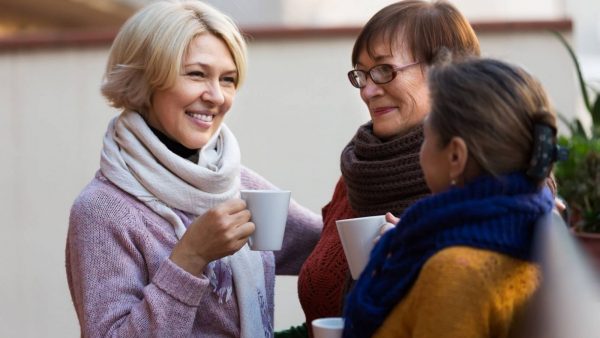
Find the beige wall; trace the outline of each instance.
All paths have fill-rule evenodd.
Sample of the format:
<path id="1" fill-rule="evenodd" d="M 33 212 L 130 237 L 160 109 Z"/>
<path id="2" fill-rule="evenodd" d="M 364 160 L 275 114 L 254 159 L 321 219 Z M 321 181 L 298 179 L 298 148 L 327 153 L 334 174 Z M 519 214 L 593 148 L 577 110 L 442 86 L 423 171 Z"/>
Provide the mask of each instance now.
<path id="1" fill-rule="evenodd" d="M 0 337 L 73 337 L 78 335 L 78 326 L 68 292 L 64 268 L 64 247 L 70 204 L 97 169 L 102 138 L 107 122 L 116 113 L 105 105 L 98 90 L 108 48 L 75 49 L 74 48 L 0 52 L 0 193 L 0 255 L 2 262 L 0 273 Z M 307 39 L 292 41 L 258 40 L 250 43 L 250 69 L 247 83 L 240 92 L 227 121 L 240 140 L 244 162 L 266 176 L 281 187 L 292 190 L 295 198 L 317 212 L 328 200 L 339 173 L 338 164 L 339 153 L 359 124 L 367 121 L 368 116 L 359 99 L 357 91 L 348 84 L 345 75 L 350 65 L 349 56 L 353 40 L 349 38 Z M 574 111 L 576 90 L 571 65 L 557 41 L 546 33 L 515 33 L 510 35 L 480 34 L 484 54 L 506 59 L 523 65 L 542 80 L 560 111 L 567 113 Z M 276 328 L 282 328 L 301 322 L 302 316 L 297 304 L 294 278 L 279 279 L 276 303 Z"/>

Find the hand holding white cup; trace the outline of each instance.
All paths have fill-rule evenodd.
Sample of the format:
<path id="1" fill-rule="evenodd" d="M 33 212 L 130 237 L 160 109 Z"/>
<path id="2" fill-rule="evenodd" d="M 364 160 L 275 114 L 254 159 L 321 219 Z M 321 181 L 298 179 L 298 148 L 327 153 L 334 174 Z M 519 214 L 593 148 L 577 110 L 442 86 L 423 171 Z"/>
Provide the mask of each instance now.
<path id="1" fill-rule="evenodd" d="M 375 245 L 383 235 L 388 231 L 394 228 L 395 228 L 396 224 L 399 222 L 400 218 L 394 216 L 392 213 L 389 212 L 385 214 L 385 218 L 387 223 L 381 226 L 379 234 L 378 234 L 373 241 Z"/>
<path id="2" fill-rule="evenodd" d="M 364 269 L 369 259 L 370 253 L 375 244 L 375 240 L 382 230 L 382 227 L 386 227 L 388 223 L 385 215 L 379 215 L 377 216 L 372 216 L 355 218 L 336 221 L 337 228 L 343 248 L 350 270 L 353 279 L 357 280 Z"/>
<path id="3" fill-rule="evenodd" d="M 290 191 L 276 190 L 241 190 L 240 194 L 251 214 L 251 220 L 255 225 L 255 231 L 249 238 L 249 245 L 252 250 L 265 251 L 273 251 L 281 249 L 284 235 L 291 193 Z"/>

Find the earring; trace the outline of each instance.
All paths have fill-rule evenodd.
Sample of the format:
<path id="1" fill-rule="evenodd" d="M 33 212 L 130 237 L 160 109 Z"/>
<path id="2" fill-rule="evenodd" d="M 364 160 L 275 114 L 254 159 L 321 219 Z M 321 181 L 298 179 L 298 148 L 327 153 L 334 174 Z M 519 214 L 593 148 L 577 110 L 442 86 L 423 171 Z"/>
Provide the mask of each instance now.
<path id="1" fill-rule="evenodd" d="M 456 186 L 456 180 L 454 179 L 452 179 L 450 183 L 451 183 L 451 186 Z"/>

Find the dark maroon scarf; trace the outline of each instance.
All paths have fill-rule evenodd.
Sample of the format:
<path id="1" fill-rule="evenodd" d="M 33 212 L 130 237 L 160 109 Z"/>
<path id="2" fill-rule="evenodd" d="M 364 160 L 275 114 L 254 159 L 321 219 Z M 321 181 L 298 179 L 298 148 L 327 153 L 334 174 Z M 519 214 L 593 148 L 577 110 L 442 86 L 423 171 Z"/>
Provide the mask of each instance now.
<path id="1" fill-rule="evenodd" d="M 404 134 L 383 142 L 373 134 L 372 123 L 370 122 L 361 126 L 351 141 L 342 152 L 341 159 L 341 171 L 348 188 L 349 201 L 353 209 L 361 216 L 378 215 L 390 212 L 397 216 L 401 215 L 403 211 L 417 200 L 430 194 L 419 163 L 419 151 L 424 138 L 422 124 L 417 125 Z"/>

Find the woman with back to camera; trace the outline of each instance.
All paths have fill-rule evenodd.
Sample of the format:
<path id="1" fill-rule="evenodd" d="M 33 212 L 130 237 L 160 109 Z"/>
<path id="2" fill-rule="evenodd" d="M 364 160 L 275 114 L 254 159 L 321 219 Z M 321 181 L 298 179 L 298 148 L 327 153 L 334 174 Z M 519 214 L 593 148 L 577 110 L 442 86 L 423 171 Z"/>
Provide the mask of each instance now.
<path id="1" fill-rule="evenodd" d="M 121 114 L 112 120 L 105 135 L 99 171 L 74 202 L 71 212 L 66 248 L 66 267 L 70 291 L 80 324 L 82 336 L 149 337 L 271 337 L 273 333 L 274 274 L 297 274 L 303 261 L 317 241 L 321 225 L 319 217 L 291 201 L 283 249 L 275 253 L 250 251 L 245 243 L 255 229 L 244 201 L 239 198 L 239 189 L 272 189 L 276 188 L 240 163 L 239 147 L 234 136 L 223 122 L 246 72 L 246 45 L 238 29 L 227 16 L 199 1 L 157 1 L 143 8 L 125 23 L 111 47 L 102 92 L 113 106 L 122 110 Z"/>
<path id="2" fill-rule="evenodd" d="M 521 68 L 493 59 L 469 59 L 457 62 L 441 64 L 430 69 L 428 78 L 432 109 L 424 123 L 425 138 L 420 153 L 420 161 L 427 184 L 433 195 L 414 204 L 402 216 L 397 226 L 384 235 L 374 248 L 371 259 L 347 300 L 344 337 L 410 337 L 414 338 L 455 337 L 510 337 L 518 318 L 539 286 L 541 275 L 540 267 L 532 261 L 533 238 L 537 226 L 544 226 L 538 220 L 554 207 L 553 194 L 545 183 L 556 158 L 556 127 L 555 114 L 541 85 Z"/>
<path id="3" fill-rule="evenodd" d="M 312 320 L 322 317 L 341 316 L 343 300 L 351 281 L 349 270 L 335 224 L 335 220 L 364 216 L 387 214 L 387 221 L 395 224 L 399 215 L 414 202 L 430 193 L 425 183 L 418 159 L 418 154 L 423 138 L 422 122 L 429 110 L 429 100 L 426 79 L 427 70 L 432 63 L 436 51 L 443 47 L 463 53 L 479 55 L 479 45 L 476 35 L 466 19 L 455 7 L 444 1 L 431 2 L 416 0 L 396 2 L 384 8 L 374 15 L 363 28 L 355 42 L 352 54 L 352 65 L 354 69 L 348 73 L 351 84 L 360 90 L 360 95 L 370 113 L 371 121 L 360 127 L 341 155 L 342 176 L 337 184 L 331 200 L 323 209 L 324 229 L 318 244 L 303 266 L 298 281 L 299 297 L 309 328 Z"/>

